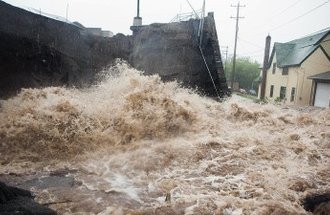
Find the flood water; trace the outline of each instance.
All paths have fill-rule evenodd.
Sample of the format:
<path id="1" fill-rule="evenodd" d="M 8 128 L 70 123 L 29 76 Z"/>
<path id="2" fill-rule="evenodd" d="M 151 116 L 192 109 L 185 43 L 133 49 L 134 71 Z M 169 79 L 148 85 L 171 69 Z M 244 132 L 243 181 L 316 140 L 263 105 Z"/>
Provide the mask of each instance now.
<path id="1" fill-rule="evenodd" d="M 12 184 L 21 185 L 24 180 L 37 178 L 41 179 L 53 174 L 73 178 L 75 182 L 70 186 L 60 185 L 44 187 L 30 186 L 38 202 L 46 205 L 62 214 L 229 214 L 235 215 L 246 214 L 308 214 L 301 205 L 301 200 L 310 193 L 330 191 L 330 109 L 324 109 L 283 107 L 270 104 L 262 105 L 235 96 L 221 103 L 200 95 L 193 90 L 185 89 L 175 82 L 163 83 L 158 76 L 145 76 L 123 63 L 101 74 L 99 83 L 88 89 L 71 89 L 60 87 L 52 87 L 41 89 L 24 89 L 17 96 L 1 102 L 0 117 L 0 173 L 3 178 L 9 177 Z"/>

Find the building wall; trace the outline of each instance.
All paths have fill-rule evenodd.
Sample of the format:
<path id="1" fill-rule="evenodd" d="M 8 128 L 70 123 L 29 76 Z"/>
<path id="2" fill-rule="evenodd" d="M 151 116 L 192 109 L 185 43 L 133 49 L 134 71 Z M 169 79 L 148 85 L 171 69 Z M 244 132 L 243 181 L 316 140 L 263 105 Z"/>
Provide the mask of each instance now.
<path id="1" fill-rule="evenodd" d="M 135 27 L 133 35 L 133 49 L 131 53 L 129 61 L 133 67 L 143 71 L 147 75 L 158 73 L 163 80 L 168 81 L 176 80 L 180 82 L 185 86 L 189 87 L 198 88 L 203 94 L 211 96 L 223 96 L 229 94 L 228 89 L 223 68 L 218 42 L 213 14 L 209 14 L 205 17 L 204 22 L 202 42 L 201 47 L 203 51 L 204 59 L 199 48 L 199 37 L 198 35 L 200 20 L 192 20 L 165 24 L 157 23 L 145 26 Z M 208 66 L 205 65 L 204 58 Z"/>
<path id="2" fill-rule="evenodd" d="M 273 72 L 273 66 L 275 62 L 276 64 L 276 53 L 275 53 L 270 67 L 267 72 L 266 89 L 265 96 L 268 100 L 273 101 L 274 101 L 279 97 L 280 97 L 280 86 L 287 87 L 289 79 L 288 80 L 288 75 L 284 76 L 282 74 L 282 68 L 280 68 L 276 66 L 274 75 Z M 273 96 L 271 97 L 270 93 L 272 84 L 274 86 L 273 91 Z M 289 73 L 290 75 L 290 70 Z"/>
<path id="3" fill-rule="evenodd" d="M 296 66 L 297 67 L 290 67 L 288 72 L 287 79 L 288 77 L 287 85 L 285 104 L 287 104 L 292 105 L 297 104 L 298 90 L 298 84 L 299 86 L 298 79 L 298 74 L 299 74 L 301 70 L 300 67 Z M 292 96 L 292 91 L 293 87 L 295 90 L 295 92 Z M 292 97 L 294 98 L 291 98 Z"/>
<path id="4" fill-rule="evenodd" d="M 302 63 L 300 71 L 298 77 L 298 86 L 297 103 L 295 104 L 302 105 L 307 105 L 311 104 L 310 101 L 312 86 L 312 80 L 308 79 L 309 76 L 314 75 L 321 73 L 326 72 L 330 70 L 330 62 L 320 48 L 318 48 L 311 56 Z"/>

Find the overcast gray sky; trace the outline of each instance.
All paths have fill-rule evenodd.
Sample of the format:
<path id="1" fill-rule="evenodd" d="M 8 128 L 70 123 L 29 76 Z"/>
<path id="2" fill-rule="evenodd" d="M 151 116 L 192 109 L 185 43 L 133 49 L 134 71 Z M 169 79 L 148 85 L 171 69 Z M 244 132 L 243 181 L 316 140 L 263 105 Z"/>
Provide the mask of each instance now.
<path id="1" fill-rule="evenodd" d="M 237 56 L 248 56 L 262 63 L 265 38 L 269 33 L 272 38 L 272 44 L 275 42 L 285 42 L 302 37 L 320 30 L 330 27 L 330 0 L 241 0 L 240 4 L 245 6 L 240 9 L 240 16 L 246 17 L 239 20 L 239 34 Z M 133 17 L 136 16 L 136 4 L 137 0 L 34 0 L 3 0 L 6 2 L 16 6 L 22 6 L 34 8 L 43 12 L 65 17 L 68 7 L 68 19 L 71 21 L 78 21 L 87 27 L 101 27 L 106 30 L 110 30 L 117 33 L 131 34 L 129 28 L 133 21 Z M 217 27 L 219 42 L 224 52 L 224 46 L 229 46 L 229 56 L 233 53 L 235 29 L 235 19 L 231 19 L 230 16 L 236 16 L 236 8 L 230 5 L 237 5 L 238 1 L 234 0 L 206 0 L 206 12 L 214 12 Z M 143 24 L 150 24 L 156 22 L 167 23 L 179 13 L 190 12 L 192 11 L 186 0 L 140 0 L 140 14 L 143 19 Z M 189 0 L 192 6 L 197 10 L 202 8 L 203 0 Z"/>

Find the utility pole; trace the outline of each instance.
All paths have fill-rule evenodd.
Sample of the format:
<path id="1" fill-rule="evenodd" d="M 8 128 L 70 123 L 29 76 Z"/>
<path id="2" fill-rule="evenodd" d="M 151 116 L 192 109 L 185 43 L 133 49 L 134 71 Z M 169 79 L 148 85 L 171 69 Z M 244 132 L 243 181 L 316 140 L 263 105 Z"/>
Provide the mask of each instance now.
<path id="1" fill-rule="evenodd" d="M 245 5 L 240 5 L 240 3 L 239 1 L 237 5 L 231 5 L 231 7 L 235 7 L 237 8 L 237 12 L 236 17 L 232 17 L 232 16 L 229 18 L 235 18 L 236 20 L 236 25 L 235 38 L 234 51 L 233 60 L 233 64 L 231 78 L 231 90 L 233 90 L 233 85 L 235 80 L 236 64 L 236 54 L 237 44 L 238 32 L 239 28 L 238 25 L 239 19 L 244 18 L 239 16 L 239 11 L 241 7 L 245 7 Z"/>

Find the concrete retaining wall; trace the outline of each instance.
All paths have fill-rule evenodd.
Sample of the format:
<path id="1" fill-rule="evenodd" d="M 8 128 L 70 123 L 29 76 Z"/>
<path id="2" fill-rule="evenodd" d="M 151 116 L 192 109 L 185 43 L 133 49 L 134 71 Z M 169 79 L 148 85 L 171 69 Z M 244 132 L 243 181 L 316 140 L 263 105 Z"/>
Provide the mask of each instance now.
<path id="1" fill-rule="evenodd" d="M 22 88 L 65 85 L 81 87 L 88 86 L 93 80 L 95 74 L 119 58 L 126 60 L 135 68 L 144 70 L 146 74 L 158 73 L 165 80 L 177 80 L 190 87 L 197 87 L 207 95 L 217 96 L 200 52 L 198 33 L 199 20 L 192 20 L 184 22 L 163 24 L 155 24 L 138 27 L 134 32 L 133 36 L 126 36 L 122 34 L 118 34 L 111 38 L 89 35 L 83 27 L 53 19 L 29 12 L 0 1 L 0 98 L 5 98 L 15 94 Z M 213 16 L 211 14 L 206 17 L 204 26 L 202 48 L 214 80 L 218 93 L 222 95 L 226 94 L 228 89 L 225 80 Z"/>

